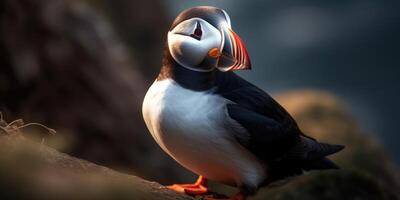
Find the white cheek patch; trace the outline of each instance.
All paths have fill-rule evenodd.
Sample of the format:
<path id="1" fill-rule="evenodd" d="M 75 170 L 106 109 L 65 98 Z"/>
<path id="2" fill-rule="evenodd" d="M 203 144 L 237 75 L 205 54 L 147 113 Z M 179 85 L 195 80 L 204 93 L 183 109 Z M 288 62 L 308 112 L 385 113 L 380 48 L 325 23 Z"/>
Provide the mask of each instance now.
<path id="1" fill-rule="evenodd" d="M 178 63 L 184 66 L 191 67 L 193 67 L 201 63 L 203 59 L 202 55 L 204 54 L 204 49 L 199 41 L 189 36 L 182 35 L 169 33 L 168 35 L 168 39 L 169 49 L 172 56 Z"/>
<path id="2" fill-rule="evenodd" d="M 169 50 L 173 58 L 181 65 L 187 68 L 198 71 L 209 71 L 214 69 L 212 67 L 210 70 L 198 69 L 196 68 L 206 57 L 210 49 L 215 48 L 219 48 L 221 45 L 222 39 L 220 31 L 204 20 L 199 18 L 191 18 L 193 19 L 186 20 L 177 25 L 175 28 L 168 33 L 168 42 Z M 196 26 L 197 22 L 199 22 L 201 26 L 202 30 L 202 35 L 200 40 L 188 36 L 193 33 Z"/>

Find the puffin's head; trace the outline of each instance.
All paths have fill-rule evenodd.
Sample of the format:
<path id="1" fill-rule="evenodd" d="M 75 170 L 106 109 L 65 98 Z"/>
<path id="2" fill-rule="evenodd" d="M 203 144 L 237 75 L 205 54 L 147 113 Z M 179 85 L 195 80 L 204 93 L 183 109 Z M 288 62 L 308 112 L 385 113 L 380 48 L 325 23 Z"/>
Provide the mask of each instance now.
<path id="1" fill-rule="evenodd" d="M 206 6 L 201 6 L 188 9 L 179 14 L 173 23 L 168 33 L 168 50 L 174 60 L 182 66 L 191 70 L 203 72 L 211 71 L 216 68 L 222 71 L 228 71 L 244 69 L 250 69 L 251 65 L 247 50 L 244 44 L 237 34 L 231 28 L 231 23 L 228 14 L 223 10 L 218 8 Z"/>

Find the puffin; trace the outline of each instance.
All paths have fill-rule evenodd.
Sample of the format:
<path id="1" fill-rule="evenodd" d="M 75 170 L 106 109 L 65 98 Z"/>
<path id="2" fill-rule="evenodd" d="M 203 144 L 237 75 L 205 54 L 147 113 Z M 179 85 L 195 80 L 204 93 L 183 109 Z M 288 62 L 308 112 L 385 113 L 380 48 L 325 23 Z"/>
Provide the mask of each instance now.
<path id="1" fill-rule="evenodd" d="M 301 131 L 296 122 L 286 110 L 266 92 L 237 75 L 234 71 L 251 69 L 250 57 L 243 41 L 232 29 L 230 17 L 224 9 L 208 6 L 199 6 L 184 10 L 174 20 L 168 32 L 160 71 L 156 79 L 148 90 L 143 101 L 142 112 L 145 123 L 153 138 L 165 152 L 181 165 L 199 176 L 196 182 L 191 184 L 174 184 L 167 187 L 173 190 L 195 196 L 209 193 L 207 179 L 238 188 L 239 192 L 229 199 L 242 200 L 251 195 L 255 194 L 258 189 L 271 183 L 312 170 L 339 169 L 327 156 L 342 150 L 344 146 L 319 142 Z"/>

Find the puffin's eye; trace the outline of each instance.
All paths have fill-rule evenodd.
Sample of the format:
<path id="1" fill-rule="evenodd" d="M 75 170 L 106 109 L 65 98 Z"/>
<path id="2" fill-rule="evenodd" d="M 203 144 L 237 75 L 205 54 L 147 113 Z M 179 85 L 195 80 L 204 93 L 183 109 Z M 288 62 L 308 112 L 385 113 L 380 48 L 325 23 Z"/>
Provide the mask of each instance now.
<path id="1" fill-rule="evenodd" d="M 192 34 L 190 34 L 190 36 L 198 40 L 201 40 L 202 35 L 202 31 L 201 27 L 200 22 L 197 21 L 197 23 L 196 28 Z"/>

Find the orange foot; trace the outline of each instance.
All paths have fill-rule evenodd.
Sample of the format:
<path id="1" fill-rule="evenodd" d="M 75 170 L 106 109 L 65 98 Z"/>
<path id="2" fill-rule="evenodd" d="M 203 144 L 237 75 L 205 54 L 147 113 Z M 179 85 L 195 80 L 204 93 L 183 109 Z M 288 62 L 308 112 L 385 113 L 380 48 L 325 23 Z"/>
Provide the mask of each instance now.
<path id="1" fill-rule="evenodd" d="M 181 193 L 185 193 L 191 195 L 197 195 L 204 194 L 208 192 L 207 184 L 207 180 L 202 176 L 199 176 L 199 177 L 197 180 L 194 184 L 176 184 L 166 187 L 168 188 Z"/>

